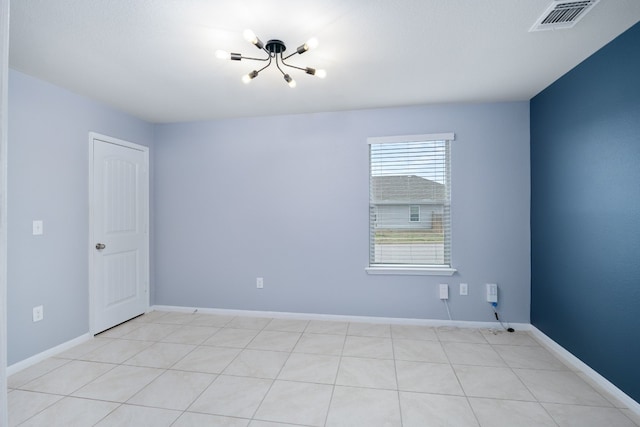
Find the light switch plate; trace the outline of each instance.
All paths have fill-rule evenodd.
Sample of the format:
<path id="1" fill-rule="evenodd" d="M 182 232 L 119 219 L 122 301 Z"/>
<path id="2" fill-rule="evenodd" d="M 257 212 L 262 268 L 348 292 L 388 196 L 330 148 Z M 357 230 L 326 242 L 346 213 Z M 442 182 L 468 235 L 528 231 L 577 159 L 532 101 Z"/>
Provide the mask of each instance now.
<path id="1" fill-rule="evenodd" d="M 41 220 L 34 220 L 32 224 L 32 231 L 33 235 L 42 235 L 43 233 L 43 221 Z"/>

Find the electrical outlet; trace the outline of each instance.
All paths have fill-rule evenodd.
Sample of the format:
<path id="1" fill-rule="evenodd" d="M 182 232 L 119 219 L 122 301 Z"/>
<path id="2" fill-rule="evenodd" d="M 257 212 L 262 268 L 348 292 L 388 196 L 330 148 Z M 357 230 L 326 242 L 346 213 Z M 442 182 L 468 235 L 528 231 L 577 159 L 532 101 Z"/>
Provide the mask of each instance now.
<path id="1" fill-rule="evenodd" d="M 459 291 L 460 295 L 468 295 L 468 284 L 466 283 L 460 283 L 459 287 Z"/>
<path id="2" fill-rule="evenodd" d="M 441 300 L 446 300 L 450 297 L 449 296 L 448 284 L 440 284 L 439 287 L 439 295 Z"/>
<path id="3" fill-rule="evenodd" d="M 264 281 L 262 277 L 258 277 L 256 280 L 256 286 L 258 289 L 262 289 L 264 285 Z"/>
<path id="4" fill-rule="evenodd" d="M 498 288 L 497 284 L 486 284 L 486 294 L 487 302 L 492 303 L 497 303 L 498 301 Z"/>
<path id="5" fill-rule="evenodd" d="M 33 318 L 33 322 L 37 322 L 43 320 L 44 313 L 43 312 L 43 306 L 41 305 L 33 308 L 33 314 L 32 312 Z"/>

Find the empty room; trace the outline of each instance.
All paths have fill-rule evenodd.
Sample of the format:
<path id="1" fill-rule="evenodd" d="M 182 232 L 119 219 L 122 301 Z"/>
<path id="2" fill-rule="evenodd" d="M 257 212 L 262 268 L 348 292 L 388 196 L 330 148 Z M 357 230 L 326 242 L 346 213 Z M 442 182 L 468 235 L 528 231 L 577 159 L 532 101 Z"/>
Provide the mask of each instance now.
<path id="1" fill-rule="evenodd" d="M 640 139 L 640 0 L 344 0 L 340 1 L 246 0 L 0 0 L 0 426 L 453 427 L 587 426 L 640 427 Z"/>

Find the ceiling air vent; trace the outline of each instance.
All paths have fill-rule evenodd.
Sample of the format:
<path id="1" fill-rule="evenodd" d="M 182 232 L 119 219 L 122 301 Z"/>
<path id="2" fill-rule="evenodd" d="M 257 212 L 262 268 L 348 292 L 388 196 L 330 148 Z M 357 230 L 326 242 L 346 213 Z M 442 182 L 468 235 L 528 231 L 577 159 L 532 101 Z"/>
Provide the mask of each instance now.
<path id="1" fill-rule="evenodd" d="M 562 29 L 571 28 L 590 10 L 601 0 L 585 0 L 583 1 L 554 1 L 547 9 L 531 28 L 529 32 L 536 31 Z"/>

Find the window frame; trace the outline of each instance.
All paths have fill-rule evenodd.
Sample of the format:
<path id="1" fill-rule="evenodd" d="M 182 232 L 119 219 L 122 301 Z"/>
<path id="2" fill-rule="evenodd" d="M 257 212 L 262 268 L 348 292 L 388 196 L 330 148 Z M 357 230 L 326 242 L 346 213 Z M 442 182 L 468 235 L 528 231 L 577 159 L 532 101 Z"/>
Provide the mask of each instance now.
<path id="1" fill-rule="evenodd" d="M 449 190 L 448 206 L 450 211 L 451 201 L 450 185 L 451 179 L 451 149 L 452 143 L 455 139 L 455 135 L 452 131 L 447 133 L 391 136 L 383 137 L 371 137 L 367 138 L 369 165 L 369 211 L 371 216 L 371 209 L 376 207 L 371 205 L 371 152 L 370 145 L 377 144 L 408 143 L 415 142 L 440 141 L 448 141 L 448 146 L 446 163 L 447 165 L 447 183 Z M 395 264 L 371 263 L 371 252 L 369 252 L 369 265 L 364 269 L 368 274 L 379 275 L 377 274 L 394 275 L 428 275 L 449 276 L 453 275 L 457 271 L 453 266 L 453 258 L 452 253 L 449 260 L 450 265 L 404 264 Z M 451 215 L 449 210 L 449 227 L 444 237 L 448 240 L 449 247 L 451 247 L 451 236 L 452 232 Z M 371 240 L 372 227 L 371 217 L 369 216 L 368 226 Z M 411 221 L 411 209 L 414 205 L 409 205 L 409 215 Z M 372 240 L 369 241 L 369 251 L 371 251 Z M 420 212 L 417 217 L 420 218 Z"/>

